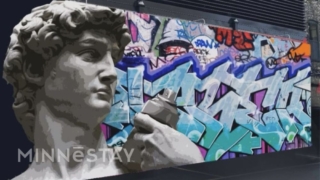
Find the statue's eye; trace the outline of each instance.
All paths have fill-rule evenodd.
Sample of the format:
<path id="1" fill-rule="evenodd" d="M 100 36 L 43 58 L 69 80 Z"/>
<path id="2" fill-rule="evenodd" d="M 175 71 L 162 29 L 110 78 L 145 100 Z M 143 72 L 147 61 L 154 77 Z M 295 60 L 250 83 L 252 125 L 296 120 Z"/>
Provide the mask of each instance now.
<path id="1" fill-rule="evenodd" d="M 97 51 L 93 49 L 88 49 L 84 50 L 78 53 L 79 56 L 85 61 L 89 62 L 93 62 L 97 61 L 100 57 L 100 53 Z"/>

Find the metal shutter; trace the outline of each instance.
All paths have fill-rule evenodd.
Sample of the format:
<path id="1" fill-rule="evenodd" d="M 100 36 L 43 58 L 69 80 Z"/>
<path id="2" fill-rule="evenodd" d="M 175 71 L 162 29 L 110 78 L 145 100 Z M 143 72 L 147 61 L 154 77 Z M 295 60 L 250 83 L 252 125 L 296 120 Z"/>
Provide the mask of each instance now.
<path id="1" fill-rule="evenodd" d="M 232 17 L 241 18 L 258 22 L 265 23 L 282 27 L 303 31 L 306 29 L 305 21 L 304 4 L 304 0 L 238 0 L 144 0 L 163 4 L 181 7 L 196 10 L 217 14 L 230 16 Z"/>

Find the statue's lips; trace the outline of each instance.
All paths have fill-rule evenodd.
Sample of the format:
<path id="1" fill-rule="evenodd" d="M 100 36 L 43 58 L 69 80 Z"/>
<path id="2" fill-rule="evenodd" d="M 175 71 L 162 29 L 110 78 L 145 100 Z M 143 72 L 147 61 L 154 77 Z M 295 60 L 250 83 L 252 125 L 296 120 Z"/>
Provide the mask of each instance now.
<path id="1" fill-rule="evenodd" d="M 95 93 L 97 93 L 100 98 L 105 100 L 109 100 L 108 99 L 111 94 L 110 90 L 107 88 L 101 88 L 95 91 Z"/>
<path id="2" fill-rule="evenodd" d="M 104 91 L 97 91 L 97 93 L 103 95 L 107 95 L 108 93 Z"/>

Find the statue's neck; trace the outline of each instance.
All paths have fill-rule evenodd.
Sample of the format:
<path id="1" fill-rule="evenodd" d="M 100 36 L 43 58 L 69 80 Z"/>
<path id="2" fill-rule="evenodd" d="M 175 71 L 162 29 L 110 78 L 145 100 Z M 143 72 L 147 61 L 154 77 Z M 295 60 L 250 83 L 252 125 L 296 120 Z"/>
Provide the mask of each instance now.
<path id="1" fill-rule="evenodd" d="M 39 102 L 36 107 L 36 114 L 34 132 L 34 148 L 35 152 L 32 165 L 34 168 L 38 168 L 42 166 L 47 167 L 48 166 L 62 177 L 69 177 L 75 175 L 80 178 L 83 176 L 78 172 L 90 172 L 96 162 L 94 160 L 102 160 L 105 165 L 109 162 L 106 151 L 107 147 L 104 136 L 99 125 L 90 129 L 78 126 L 74 123 L 75 119 L 70 120 L 62 117 L 57 117 L 44 102 Z M 88 155 L 90 152 L 90 159 L 94 159 L 88 163 Z"/>
<path id="2" fill-rule="evenodd" d="M 35 148 L 41 148 L 45 149 L 50 148 L 50 149 L 55 148 L 63 150 L 73 147 L 94 148 L 101 148 L 106 146 L 102 132 L 99 124 L 92 128 L 84 127 L 76 124 L 77 118 L 78 117 L 74 116 L 75 119 L 67 119 L 63 117 L 58 116 L 51 111 L 44 101 L 38 103 L 36 107 L 36 113 L 34 131 L 34 138 Z"/>

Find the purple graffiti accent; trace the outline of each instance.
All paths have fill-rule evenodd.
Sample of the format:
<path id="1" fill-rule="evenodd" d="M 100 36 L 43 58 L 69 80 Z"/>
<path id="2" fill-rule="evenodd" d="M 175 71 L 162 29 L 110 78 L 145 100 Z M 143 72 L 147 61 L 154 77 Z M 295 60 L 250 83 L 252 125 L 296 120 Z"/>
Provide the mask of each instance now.
<path id="1" fill-rule="evenodd" d="M 221 90 L 222 86 L 220 85 L 219 89 L 217 91 L 215 99 L 216 100 L 220 99 L 221 95 Z"/>
<path id="2" fill-rule="evenodd" d="M 221 117 L 222 110 L 215 115 L 214 114 L 214 118 L 217 120 L 220 120 L 220 115 Z"/>
<path id="3" fill-rule="evenodd" d="M 252 154 L 257 155 L 262 154 L 262 149 L 260 148 L 261 149 L 257 149 L 253 150 L 254 153 Z"/>
<path id="4" fill-rule="evenodd" d="M 105 139 L 109 139 L 110 135 L 109 131 L 109 127 L 106 125 L 102 123 L 103 124 L 100 124 L 101 129 L 104 135 Z"/>
<path id="5" fill-rule="evenodd" d="M 295 142 L 291 143 L 287 143 L 286 151 L 287 150 L 289 150 L 296 149 Z"/>
<path id="6" fill-rule="evenodd" d="M 283 151 L 287 150 L 287 143 L 285 141 L 282 146 L 281 151 Z"/>
<path id="7" fill-rule="evenodd" d="M 144 21 L 150 24 L 153 21 L 155 24 L 156 25 L 152 27 L 151 36 L 152 34 L 151 40 L 151 44 L 155 43 L 154 42 L 155 35 L 158 31 L 159 27 L 161 24 L 161 22 L 155 17 L 148 14 L 141 14 L 133 13 L 138 16 Z M 139 32 L 139 30 L 136 24 L 127 16 L 126 21 L 129 28 L 133 44 L 134 43 L 139 41 L 140 34 L 144 32 Z M 145 27 L 142 27 L 142 29 L 145 29 Z M 132 13 L 134 12 L 130 12 L 128 13 Z"/>
<path id="8" fill-rule="evenodd" d="M 255 93 L 254 93 L 252 102 L 253 101 L 256 105 L 257 106 L 259 111 L 261 111 L 262 108 L 263 110 L 262 104 L 264 97 L 267 91 L 268 90 L 261 90 L 263 91 L 259 91 Z M 265 148 L 266 150 L 265 145 L 265 143 L 262 139 L 261 142 L 261 148 L 256 150 L 255 154 L 262 154 L 266 153 Z"/>
<path id="9" fill-rule="evenodd" d="M 299 147 L 299 142 L 297 137 L 295 137 L 294 140 L 294 148 Z"/>
<path id="10" fill-rule="evenodd" d="M 264 98 L 267 91 L 268 90 L 261 90 L 263 91 L 259 91 L 254 94 L 254 102 L 258 108 L 259 110 L 263 109 L 262 104 Z"/>
<path id="11" fill-rule="evenodd" d="M 303 148 L 304 146 L 304 142 L 299 138 L 297 138 L 298 144 L 298 148 Z"/>
<path id="12" fill-rule="evenodd" d="M 298 148 L 302 148 L 303 146 L 303 141 L 301 141 L 301 139 L 297 137 L 297 142 L 298 146 L 295 147 Z"/>
<path id="13" fill-rule="evenodd" d="M 228 87 L 226 85 L 222 84 L 221 87 L 221 96 L 225 95 L 228 91 Z"/>
<path id="14" fill-rule="evenodd" d="M 205 96 L 205 92 L 203 92 L 200 94 L 200 98 L 203 100 Z"/>
<path id="15" fill-rule="evenodd" d="M 287 150 L 290 150 L 291 144 L 292 143 L 287 142 L 283 143 L 286 144 L 285 148 L 286 146 L 285 151 Z"/>
<path id="16" fill-rule="evenodd" d="M 198 104 L 200 104 L 204 98 L 205 92 L 204 90 L 204 92 L 200 92 L 196 90 L 195 91 L 195 102 Z"/>
<path id="17" fill-rule="evenodd" d="M 226 152 L 220 159 L 220 160 L 224 160 L 229 159 L 229 152 Z"/>
<path id="18" fill-rule="evenodd" d="M 299 137 L 298 136 L 299 148 L 303 148 L 306 147 L 306 143 Z"/>
<path id="19" fill-rule="evenodd" d="M 272 147 L 268 145 L 268 153 L 275 152 L 275 151 Z"/>
<path id="20" fill-rule="evenodd" d="M 151 16 L 148 14 L 139 13 L 139 17 L 149 23 L 151 22 Z"/>
<path id="21" fill-rule="evenodd" d="M 261 153 L 264 154 L 266 153 L 266 144 L 264 140 L 261 140 Z"/>
<path id="22" fill-rule="evenodd" d="M 128 27 L 130 27 L 131 37 L 133 42 L 137 42 L 138 40 L 138 32 L 139 34 L 137 26 L 131 21 L 129 21 L 130 26 Z"/>
<path id="23" fill-rule="evenodd" d="M 300 140 L 302 143 L 303 148 L 306 147 L 310 147 L 310 145 L 309 145 L 304 141 L 301 139 Z"/>
<path id="24" fill-rule="evenodd" d="M 143 96 L 143 101 L 146 102 L 151 99 L 153 98 L 145 94 Z"/>
<path id="25" fill-rule="evenodd" d="M 228 87 L 226 85 L 222 84 L 221 84 L 216 94 L 215 100 L 218 100 L 219 99 L 228 92 Z"/>
<path id="26" fill-rule="evenodd" d="M 199 146 L 198 147 L 203 157 L 205 157 L 207 153 L 207 150 Z"/>
<path id="27" fill-rule="evenodd" d="M 230 152 L 229 153 L 229 157 L 230 159 L 235 158 L 236 158 L 236 153 Z"/>

